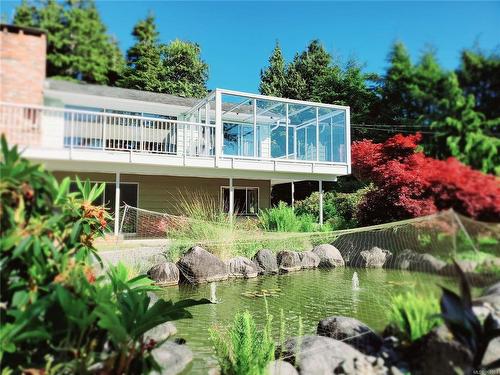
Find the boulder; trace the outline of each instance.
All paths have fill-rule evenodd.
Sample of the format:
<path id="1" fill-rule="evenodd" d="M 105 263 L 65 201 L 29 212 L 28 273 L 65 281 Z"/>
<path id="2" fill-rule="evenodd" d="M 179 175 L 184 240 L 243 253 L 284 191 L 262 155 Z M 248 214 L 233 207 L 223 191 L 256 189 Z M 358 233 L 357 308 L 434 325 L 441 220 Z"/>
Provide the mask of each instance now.
<path id="1" fill-rule="evenodd" d="M 446 262 L 438 259 L 430 254 L 425 253 L 421 254 L 409 249 L 405 249 L 399 253 L 390 261 L 386 263 L 385 267 L 398 269 L 422 272 L 440 273 L 442 269 L 446 266 Z"/>
<path id="2" fill-rule="evenodd" d="M 495 294 L 500 295 L 500 281 L 497 282 L 485 289 L 482 295 L 484 296 L 486 295 L 490 295 Z"/>
<path id="3" fill-rule="evenodd" d="M 168 286 L 173 285 L 177 285 L 179 282 L 179 270 L 175 264 L 170 262 L 163 262 L 154 266 L 147 271 L 147 276 L 157 284 Z"/>
<path id="4" fill-rule="evenodd" d="M 258 271 L 257 267 L 254 262 L 247 258 L 242 256 L 238 256 L 231 259 L 226 262 L 227 267 L 228 271 L 229 277 L 242 278 L 252 278 L 257 277 Z"/>
<path id="5" fill-rule="evenodd" d="M 193 354 L 189 348 L 185 345 L 180 345 L 173 342 L 167 341 L 157 348 L 152 350 L 152 355 L 153 357 L 161 367 L 160 371 L 153 370 L 150 374 L 155 375 L 174 375 L 182 373 L 193 359 Z"/>
<path id="6" fill-rule="evenodd" d="M 278 266 L 276 254 L 270 250 L 266 249 L 259 250 L 254 256 L 253 260 L 259 270 L 259 274 L 274 274 L 278 273 Z"/>
<path id="7" fill-rule="evenodd" d="M 288 362 L 287 362 L 280 360 L 276 360 L 269 363 L 267 369 L 267 374 L 270 375 L 297 375 L 299 374 L 297 370 Z"/>
<path id="8" fill-rule="evenodd" d="M 293 364 L 298 368 L 301 375 L 343 374 L 383 375 L 387 373 L 387 369 L 383 365 L 383 360 L 374 359 L 373 363 L 362 353 L 345 343 L 331 338 L 320 336 L 304 336 L 304 337 L 288 339 L 282 346 L 283 357 Z"/>
<path id="9" fill-rule="evenodd" d="M 361 352 L 367 354 L 374 354 L 379 351 L 383 343 L 383 339 L 373 331 L 366 325 L 358 320 L 353 318 L 341 316 L 332 316 L 320 321 L 317 327 L 317 335 L 328 337 L 345 342 Z"/>
<path id="10" fill-rule="evenodd" d="M 277 255 L 277 260 L 280 272 L 290 272 L 300 270 L 302 267 L 300 258 L 298 253 L 293 251 L 280 251 Z"/>
<path id="11" fill-rule="evenodd" d="M 371 268 L 382 268 L 386 262 L 393 254 L 389 251 L 375 246 L 368 250 L 361 251 L 358 256 L 355 257 L 348 262 L 350 266 L 354 267 Z"/>
<path id="12" fill-rule="evenodd" d="M 499 359 L 500 357 L 500 337 L 495 338 L 489 342 L 487 349 L 483 357 L 482 362 L 482 366 L 486 366 Z"/>
<path id="13" fill-rule="evenodd" d="M 314 253 L 311 251 L 307 251 L 305 252 L 300 252 L 299 255 L 301 263 L 301 267 L 304 269 L 313 268 L 315 268 L 319 266 L 320 260 L 319 256 Z"/>
<path id="14" fill-rule="evenodd" d="M 341 254 L 337 248 L 332 245 L 328 244 L 322 244 L 315 247 L 312 251 L 314 253 L 320 258 L 320 262 L 319 267 L 334 268 L 332 267 L 344 266 L 345 264 Z"/>
<path id="15" fill-rule="evenodd" d="M 175 335 L 177 332 L 177 330 L 175 326 L 172 322 L 166 322 L 164 323 L 159 325 L 151 329 L 144 334 L 145 338 L 148 339 L 152 339 L 158 342 L 161 341 L 165 340 L 170 337 Z"/>
<path id="16" fill-rule="evenodd" d="M 177 264 L 181 274 L 181 280 L 189 283 L 194 284 L 224 280 L 228 278 L 227 268 L 225 263 L 209 252 L 198 246 L 194 246 L 183 255 Z"/>
<path id="17" fill-rule="evenodd" d="M 474 272 L 478 265 L 478 262 L 473 261 L 469 260 L 457 260 L 456 262 L 464 273 L 470 273 Z M 458 274 L 454 264 L 452 263 L 448 263 L 440 270 L 440 274 L 447 276 L 455 276 Z"/>
<path id="18" fill-rule="evenodd" d="M 430 332 L 414 342 L 408 350 L 408 361 L 413 372 L 430 375 L 454 374 L 459 370 L 465 374 L 472 373 L 472 367 L 473 355 L 465 346 L 456 340 L 446 326 L 441 326 L 434 329 Z"/>

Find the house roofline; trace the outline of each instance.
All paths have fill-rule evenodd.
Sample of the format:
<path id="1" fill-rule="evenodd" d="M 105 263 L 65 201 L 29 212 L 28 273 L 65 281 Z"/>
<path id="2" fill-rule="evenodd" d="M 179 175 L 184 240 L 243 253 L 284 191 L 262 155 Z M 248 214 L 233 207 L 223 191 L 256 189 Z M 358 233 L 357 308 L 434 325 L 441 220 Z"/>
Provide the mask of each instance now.
<path id="1" fill-rule="evenodd" d="M 9 24 L 0 23 L 0 30 L 9 32 L 14 33 L 18 33 L 22 31 L 24 34 L 36 36 L 47 35 L 46 31 L 42 29 L 31 27 L 21 26 Z"/>

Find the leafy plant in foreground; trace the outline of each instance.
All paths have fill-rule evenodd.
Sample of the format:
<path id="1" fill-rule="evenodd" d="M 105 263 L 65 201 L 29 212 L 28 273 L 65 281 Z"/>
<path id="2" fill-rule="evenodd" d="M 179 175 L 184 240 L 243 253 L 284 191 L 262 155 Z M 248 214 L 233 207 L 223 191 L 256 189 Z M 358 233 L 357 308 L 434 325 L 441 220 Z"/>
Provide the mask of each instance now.
<path id="1" fill-rule="evenodd" d="M 236 314 L 232 324 L 227 332 L 223 332 L 221 328 L 211 328 L 210 334 L 221 370 L 221 375 L 265 375 L 268 363 L 274 360 L 275 346 L 271 336 L 271 324 L 272 318 L 267 312 L 267 319 L 264 327 L 261 331 L 257 327 L 253 317 L 247 310 L 246 312 Z"/>
<path id="2" fill-rule="evenodd" d="M 463 272 L 456 262 L 454 262 L 456 270 L 460 279 L 460 296 L 454 292 L 442 286 L 443 293 L 440 301 L 441 311 L 441 316 L 448 328 L 455 338 L 467 347 L 473 355 L 473 369 L 481 369 L 482 361 L 489 344 L 493 339 L 500 336 L 500 327 L 491 312 L 487 317 L 482 324 L 472 309 L 472 299 L 470 286 Z M 500 359 L 498 359 L 485 366 L 484 370 L 498 368 L 500 365 Z"/>
<path id="3" fill-rule="evenodd" d="M 163 343 L 145 339 L 144 334 L 150 329 L 164 322 L 191 316 L 185 307 L 210 302 L 189 300 L 174 303 L 160 299 L 152 305 L 147 293 L 156 290 L 144 275 L 130 279 L 126 268 L 121 265 L 98 277 L 90 265 L 90 256 L 99 257 L 93 246 L 94 239 L 102 235 L 107 223 L 108 216 L 104 207 L 94 206 L 92 202 L 102 193 L 105 185 L 93 186 L 88 182 L 83 183 L 77 180 L 78 192 L 69 193 L 70 180 L 66 179 L 59 184 L 52 174 L 20 157 L 16 147 L 9 149 L 3 136 L 1 140 L 0 185 L 0 211 L 2 235 L 0 239 L 0 291 L 0 359 L 4 370 L 40 372 L 64 374 L 125 374 L 146 373 L 159 367 L 151 352 Z"/>
<path id="4" fill-rule="evenodd" d="M 406 340 L 414 341 L 431 331 L 435 327 L 441 324 L 441 319 L 435 315 L 439 313 L 439 304 L 437 299 L 431 296 L 418 295 L 414 293 L 409 292 L 393 297 L 390 308 L 389 317 L 390 322 L 396 327 Z"/>

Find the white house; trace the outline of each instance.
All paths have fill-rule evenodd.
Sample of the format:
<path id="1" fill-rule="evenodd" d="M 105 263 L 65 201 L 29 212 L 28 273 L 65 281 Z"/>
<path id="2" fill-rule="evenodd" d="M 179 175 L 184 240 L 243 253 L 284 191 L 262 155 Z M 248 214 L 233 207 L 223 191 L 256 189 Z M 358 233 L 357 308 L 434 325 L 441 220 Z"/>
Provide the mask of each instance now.
<path id="1" fill-rule="evenodd" d="M 214 197 L 230 214 L 255 215 L 260 209 L 269 207 L 272 184 L 318 179 L 322 193 L 322 181 L 334 181 L 337 177 L 350 173 L 350 118 L 349 107 L 285 99 L 216 88 L 201 100 L 127 89 L 46 79 L 38 63 L 33 65 L 32 60 L 45 61 L 45 38 L 43 32 L 31 29 L 1 25 L 2 91 L 0 97 L 0 132 L 7 134 L 8 141 L 22 146 L 25 157 L 42 163 L 58 177 L 73 176 L 107 183 L 103 201 L 119 217 L 121 204 L 178 214 L 178 199 L 200 193 Z M 22 78 L 30 77 L 31 82 L 23 85 Z M 115 234 L 120 221 L 115 220 Z"/>

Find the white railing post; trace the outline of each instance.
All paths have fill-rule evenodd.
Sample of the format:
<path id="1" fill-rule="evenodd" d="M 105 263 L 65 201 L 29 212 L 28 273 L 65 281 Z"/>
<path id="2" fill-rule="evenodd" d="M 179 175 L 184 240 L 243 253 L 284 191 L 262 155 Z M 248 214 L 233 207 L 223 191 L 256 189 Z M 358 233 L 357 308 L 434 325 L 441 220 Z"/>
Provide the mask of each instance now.
<path id="1" fill-rule="evenodd" d="M 253 99 L 253 141 L 254 145 L 253 150 L 253 156 L 255 157 L 259 156 L 257 154 L 258 147 L 257 149 L 257 106 L 256 99 Z"/>
<path id="2" fill-rule="evenodd" d="M 70 121 L 70 155 L 71 155 L 73 150 L 74 136 L 74 112 L 71 112 Z"/>
<path id="3" fill-rule="evenodd" d="M 120 195 L 120 173 L 116 171 L 115 188 L 115 208 L 114 229 L 114 236 L 118 236 L 119 232 L 120 220 L 120 200 L 121 202 Z"/>
<path id="4" fill-rule="evenodd" d="M 215 133 L 215 166 L 218 167 L 219 165 L 219 160 L 222 153 L 223 147 L 223 135 L 222 112 L 222 94 L 217 88 L 215 91 Z"/>
<path id="5" fill-rule="evenodd" d="M 289 119 L 288 117 L 289 107 L 287 102 L 285 105 L 285 119 L 286 133 L 285 142 L 286 140 L 285 151 L 286 159 L 290 158 L 289 157 Z"/>
<path id="6" fill-rule="evenodd" d="M 106 148 L 106 125 L 105 114 L 104 112 L 101 116 L 102 135 L 102 149 L 105 150 Z"/>

